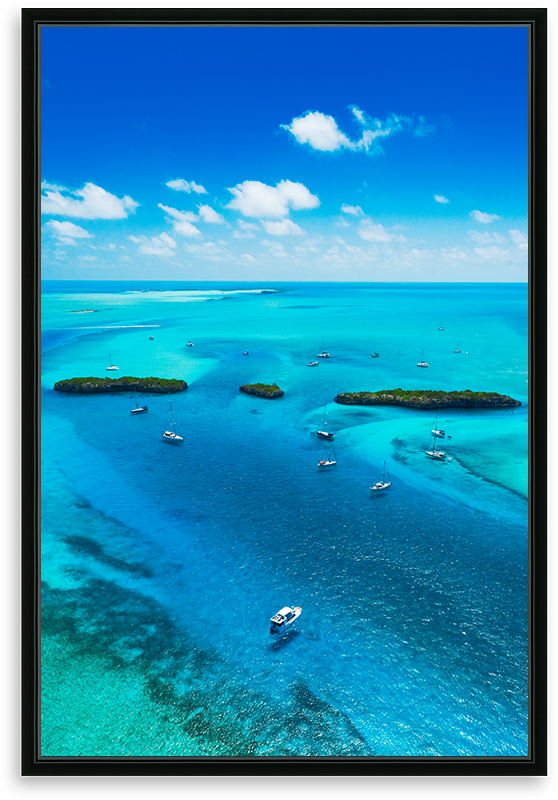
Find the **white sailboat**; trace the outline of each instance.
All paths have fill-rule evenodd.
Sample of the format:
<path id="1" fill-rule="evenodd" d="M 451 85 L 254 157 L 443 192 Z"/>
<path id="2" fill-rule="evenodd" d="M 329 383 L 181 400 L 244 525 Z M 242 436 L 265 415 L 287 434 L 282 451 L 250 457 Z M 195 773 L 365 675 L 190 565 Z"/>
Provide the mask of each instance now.
<path id="1" fill-rule="evenodd" d="M 322 438 L 330 440 L 334 440 L 335 434 L 325 430 L 326 425 L 327 407 L 327 403 L 324 408 L 323 425 L 323 430 L 317 430 L 317 435 Z"/>
<path id="2" fill-rule="evenodd" d="M 324 340 L 322 340 L 322 350 L 321 352 L 317 354 L 318 358 L 330 358 L 331 354 L 324 349 Z"/>
<path id="3" fill-rule="evenodd" d="M 421 360 L 417 363 L 417 367 L 427 368 L 429 365 L 424 359 L 424 348 L 423 348 L 421 356 Z"/>
<path id="4" fill-rule="evenodd" d="M 386 462 L 384 460 L 383 467 L 382 479 L 369 488 L 373 491 L 381 491 L 387 489 L 391 485 L 391 481 L 390 477 L 389 472 L 386 466 Z"/>
<path id="5" fill-rule="evenodd" d="M 435 460 L 442 461 L 446 460 L 446 452 L 436 449 L 436 436 L 433 436 L 431 448 L 425 451 L 426 456 Z"/>
<path id="6" fill-rule="evenodd" d="M 314 367 L 319 366 L 319 361 L 312 360 L 312 354 L 310 354 L 310 361 L 305 364 L 309 367 Z"/>
<path id="7" fill-rule="evenodd" d="M 328 455 L 327 459 L 318 461 L 318 467 L 326 467 L 335 465 L 337 463 L 335 455 L 331 456 L 331 447 L 332 446 L 328 445 Z"/>
<path id="8" fill-rule="evenodd" d="M 169 399 L 171 417 L 173 430 L 169 431 L 167 430 L 163 432 L 162 436 L 164 440 L 173 443 L 180 443 L 184 441 L 183 438 L 176 433 L 176 427 L 173 409 L 172 406 L 172 401 Z"/>
<path id="9" fill-rule="evenodd" d="M 112 361 L 112 355 L 109 351 L 109 359 L 110 365 L 106 367 L 107 372 L 108 371 L 114 371 L 119 369 L 119 367 L 113 364 Z"/>
<path id="10" fill-rule="evenodd" d="M 136 386 L 135 395 L 135 408 L 132 408 L 131 411 L 132 414 L 136 414 L 148 412 L 148 406 L 146 405 L 140 407 L 138 403 L 137 396 L 137 388 Z"/>
<path id="11" fill-rule="evenodd" d="M 459 343 L 457 347 L 453 352 L 456 353 L 461 353 L 460 347 Z"/>
<path id="12" fill-rule="evenodd" d="M 437 416 L 433 427 L 430 432 L 434 437 L 444 438 L 446 434 L 444 430 L 438 428 L 438 416 Z"/>

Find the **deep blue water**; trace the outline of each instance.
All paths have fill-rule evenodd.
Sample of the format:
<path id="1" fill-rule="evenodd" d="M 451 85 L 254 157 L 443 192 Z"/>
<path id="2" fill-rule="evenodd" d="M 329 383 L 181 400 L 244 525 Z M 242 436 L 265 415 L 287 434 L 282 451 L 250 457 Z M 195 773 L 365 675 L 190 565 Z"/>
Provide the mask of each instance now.
<path id="1" fill-rule="evenodd" d="M 43 286 L 42 427 L 43 755 L 302 755 L 521 756 L 527 754 L 528 515 L 527 510 L 527 285 L 519 284 L 242 284 L 45 282 Z M 445 412 L 438 422 L 452 437 L 443 443 L 452 461 L 436 463 L 423 456 L 435 414 L 404 409 L 343 407 L 332 402 L 337 392 L 401 388 L 496 390 L 524 403 L 516 410 Z M 57 379 L 88 375 L 183 377 L 189 391 L 172 396 L 176 422 L 185 444 L 173 447 L 160 438 L 170 420 L 167 397 L 141 395 L 150 412 L 132 416 L 132 395 L 68 395 L 52 391 Z M 268 634 L 268 618 L 283 605 L 301 605 L 304 611 L 290 634 L 276 642 Z M 326 407 L 338 464 L 328 471 L 316 467 L 328 447 L 316 434 Z M 275 401 L 240 394 L 241 383 L 277 382 L 286 394 Z M 384 459 L 392 477 L 391 489 L 374 498 L 369 488 L 380 477 Z M 334 356 L 313 369 L 305 366 L 323 346 Z M 429 370 L 416 369 L 423 350 Z M 120 367 L 117 373 L 105 372 L 110 359 Z"/>

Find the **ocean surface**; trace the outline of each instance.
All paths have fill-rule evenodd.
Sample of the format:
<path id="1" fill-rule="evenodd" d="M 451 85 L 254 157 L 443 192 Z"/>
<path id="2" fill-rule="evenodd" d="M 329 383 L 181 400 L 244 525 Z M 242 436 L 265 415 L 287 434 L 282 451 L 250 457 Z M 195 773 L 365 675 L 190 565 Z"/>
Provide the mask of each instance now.
<path id="1" fill-rule="evenodd" d="M 50 281 L 42 286 L 42 705 L 41 756 L 528 756 L 528 291 L 526 284 L 262 284 Z M 396 408 L 348 407 L 333 403 L 336 393 L 397 388 L 466 389 L 507 393 L 523 403 L 516 410 L 448 410 L 439 417 L 446 463 L 424 457 L 436 412 Z M 63 378 L 124 376 L 184 378 L 189 390 L 171 397 L 182 445 L 170 445 L 160 435 L 171 423 L 168 396 L 139 394 L 149 413 L 133 416 L 133 393 L 84 395 L 53 392 L 54 383 Z M 281 639 L 269 635 L 269 618 L 284 605 L 303 607 L 301 617 Z M 238 392 L 240 384 L 278 382 L 285 395 L 272 401 Z M 324 426 L 335 433 L 335 467 L 318 469 L 329 447 L 315 434 Z M 393 483 L 377 497 L 369 487 L 381 478 L 385 460 Z M 416 369 L 423 353 L 429 369 Z M 323 347 L 332 358 L 315 359 Z"/>

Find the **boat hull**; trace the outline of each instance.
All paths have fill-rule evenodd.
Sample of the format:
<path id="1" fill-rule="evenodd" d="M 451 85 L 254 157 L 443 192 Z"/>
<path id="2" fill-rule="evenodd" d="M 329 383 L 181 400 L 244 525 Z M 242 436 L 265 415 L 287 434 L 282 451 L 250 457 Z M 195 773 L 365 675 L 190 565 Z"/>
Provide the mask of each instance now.
<path id="1" fill-rule="evenodd" d="M 183 437 L 176 434 L 168 432 L 164 432 L 162 435 L 163 440 L 170 443 L 177 444 L 184 442 Z"/>
<path id="2" fill-rule="evenodd" d="M 146 406 L 142 407 L 138 407 L 134 409 L 130 409 L 132 414 L 137 414 L 144 413 L 148 412 L 148 408 L 149 407 Z"/>
<path id="3" fill-rule="evenodd" d="M 317 434 L 317 435 L 322 438 L 329 440 L 331 440 L 335 438 L 335 434 L 333 433 L 328 432 L 324 431 L 319 431 L 318 429 Z"/>

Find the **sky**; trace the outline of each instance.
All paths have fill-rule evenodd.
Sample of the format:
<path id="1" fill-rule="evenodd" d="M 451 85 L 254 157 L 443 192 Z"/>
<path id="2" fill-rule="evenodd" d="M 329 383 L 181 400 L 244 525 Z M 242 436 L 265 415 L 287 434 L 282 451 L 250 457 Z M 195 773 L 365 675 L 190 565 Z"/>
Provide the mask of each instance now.
<path id="1" fill-rule="evenodd" d="M 41 30 L 41 117 L 42 275 L 43 279 L 290 281 L 527 281 L 528 248 L 528 33 L 525 27 L 52 27 Z"/>

